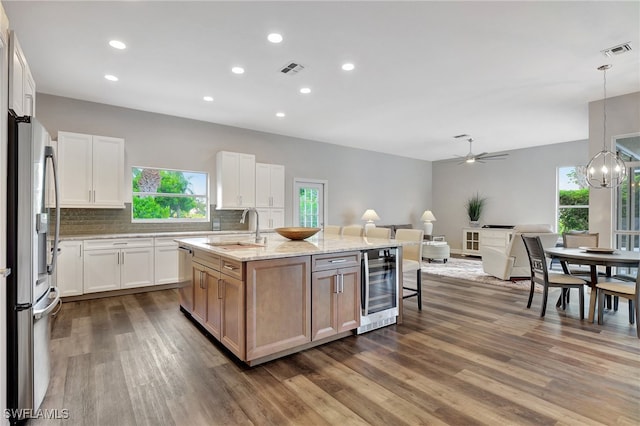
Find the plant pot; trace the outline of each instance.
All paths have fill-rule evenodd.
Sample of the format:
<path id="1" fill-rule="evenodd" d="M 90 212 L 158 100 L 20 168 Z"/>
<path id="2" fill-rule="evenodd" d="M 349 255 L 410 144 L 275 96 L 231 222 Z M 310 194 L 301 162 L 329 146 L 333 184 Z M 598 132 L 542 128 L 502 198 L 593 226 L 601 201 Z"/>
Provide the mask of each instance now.
<path id="1" fill-rule="evenodd" d="M 469 223 L 470 227 L 476 228 L 480 227 L 480 221 L 470 221 Z"/>

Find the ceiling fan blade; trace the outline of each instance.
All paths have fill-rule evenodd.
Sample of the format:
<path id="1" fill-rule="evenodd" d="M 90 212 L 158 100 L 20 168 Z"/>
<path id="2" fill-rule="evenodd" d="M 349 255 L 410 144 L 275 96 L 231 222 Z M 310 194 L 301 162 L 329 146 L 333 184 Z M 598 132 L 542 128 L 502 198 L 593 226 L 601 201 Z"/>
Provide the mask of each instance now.
<path id="1" fill-rule="evenodd" d="M 492 160 L 503 159 L 509 155 L 507 154 L 492 154 L 494 155 L 479 156 L 477 156 L 483 160 Z"/>
<path id="2" fill-rule="evenodd" d="M 483 157 L 489 153 L 487 152 L 483 152 L 474 156 L 476 157 L 474 158 L 479 158 Z"/>

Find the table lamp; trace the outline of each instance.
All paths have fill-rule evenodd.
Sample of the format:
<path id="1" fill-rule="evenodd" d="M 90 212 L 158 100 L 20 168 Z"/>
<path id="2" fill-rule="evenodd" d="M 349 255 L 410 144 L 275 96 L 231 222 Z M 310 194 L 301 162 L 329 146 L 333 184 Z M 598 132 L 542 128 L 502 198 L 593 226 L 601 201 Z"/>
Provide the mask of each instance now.
<path id="1" fill-rule="evenodd" d="M 375 225 L 374 221 L 376 220 L 380 220 L 380 218 L 376 212 L 372 209 L 367 209 L 369 210 L 366 210 L 361 219 L 366 221 L 365 225 L 364 226 L 364 234 L 366 235 L 367 230 L 375 227 Z"/>
<path id="2" fill-rule="evenodd" d="M 424 222 L 424 234 L 425 236 L 429 235 L 429 237 L 432 233 L 433 227 L 433 223 L 430 222 L 435 221 L 436 221 L 436 219 L 432 212 L 430 210 L 426 210 L 421 217 L 420 220 Z"/>

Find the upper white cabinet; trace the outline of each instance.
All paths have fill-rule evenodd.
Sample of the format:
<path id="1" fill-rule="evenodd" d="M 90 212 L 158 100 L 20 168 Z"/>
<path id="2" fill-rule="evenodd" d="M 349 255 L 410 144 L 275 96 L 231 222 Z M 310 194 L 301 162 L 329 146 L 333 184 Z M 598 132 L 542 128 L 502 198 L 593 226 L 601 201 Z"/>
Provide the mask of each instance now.
<path id="1" fill-rule="evenodd" d="M 124 139 L 67 132 L 59 132 L 57 144 L 59 179 L 60 201 L 61 207 L 72 208 L 76 207 L 93 208 L 124 208 Z"/>
<path id="2" fill-rule="evenodd" d="M 255 207 L 255 156 L 250 154 L 239 153 L 223 151 L 219 151 L 216 156 L 217 200 L 216 209 L 241 209 L 249 207 Z"/>
<path id="3" fill-rule="evenodd" d="M 285 176 L 285 167 L 281 165 L 260 163 L 256 163 L 256 207 L 284 208 Z"/>
<path id="4" fill-rule="evenodd" d="M 10 57 L 9 66 L 9 109 L 14 111 L 17 116 L 35 116 L 35 103 L 36 85 L 23 52 L 21 48 L 15 33 L 11 30 L 9 44 Z"/>

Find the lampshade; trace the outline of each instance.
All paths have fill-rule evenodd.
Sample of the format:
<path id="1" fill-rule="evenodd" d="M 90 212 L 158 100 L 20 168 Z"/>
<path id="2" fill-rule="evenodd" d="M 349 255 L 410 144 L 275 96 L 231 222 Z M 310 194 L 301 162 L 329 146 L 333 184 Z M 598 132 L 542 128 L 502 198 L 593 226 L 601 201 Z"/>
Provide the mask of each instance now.
<path id="1" fill-rule="evenodd" d="M 603 149 L 592 158 L 587 165 L 586 170 L 586 178 L 590 187 L 597 189 L 615 188 L 623 183 L 626 177 L 626 166 L 623 160 L 614 152 L 608 151 L 606 142 L 607 134 L 606 128 L 607 118 L 606 102 L 607 98 L 606 91 L 606 70 L 611 68 L 611 65 L 603 65 L 597 68 L 602 71 L 604 76 L 603 123 Z"/>
<path id="2" fill-rule="evenodd" d="M 372 209 L 367 209 L 369 210 L 366 210 L 361 219 L 370 222 L 377 220 L 380 220 L 380 218 L 376 212 Z"/>
<path id="3" fill-rule="evenodd" d="M 430 210 L 426 210 L 421 217 L 420 220 L 421 221 L 425 222 L 430 221 L 436 221 L 436 219 L 432 212 Z"/>

